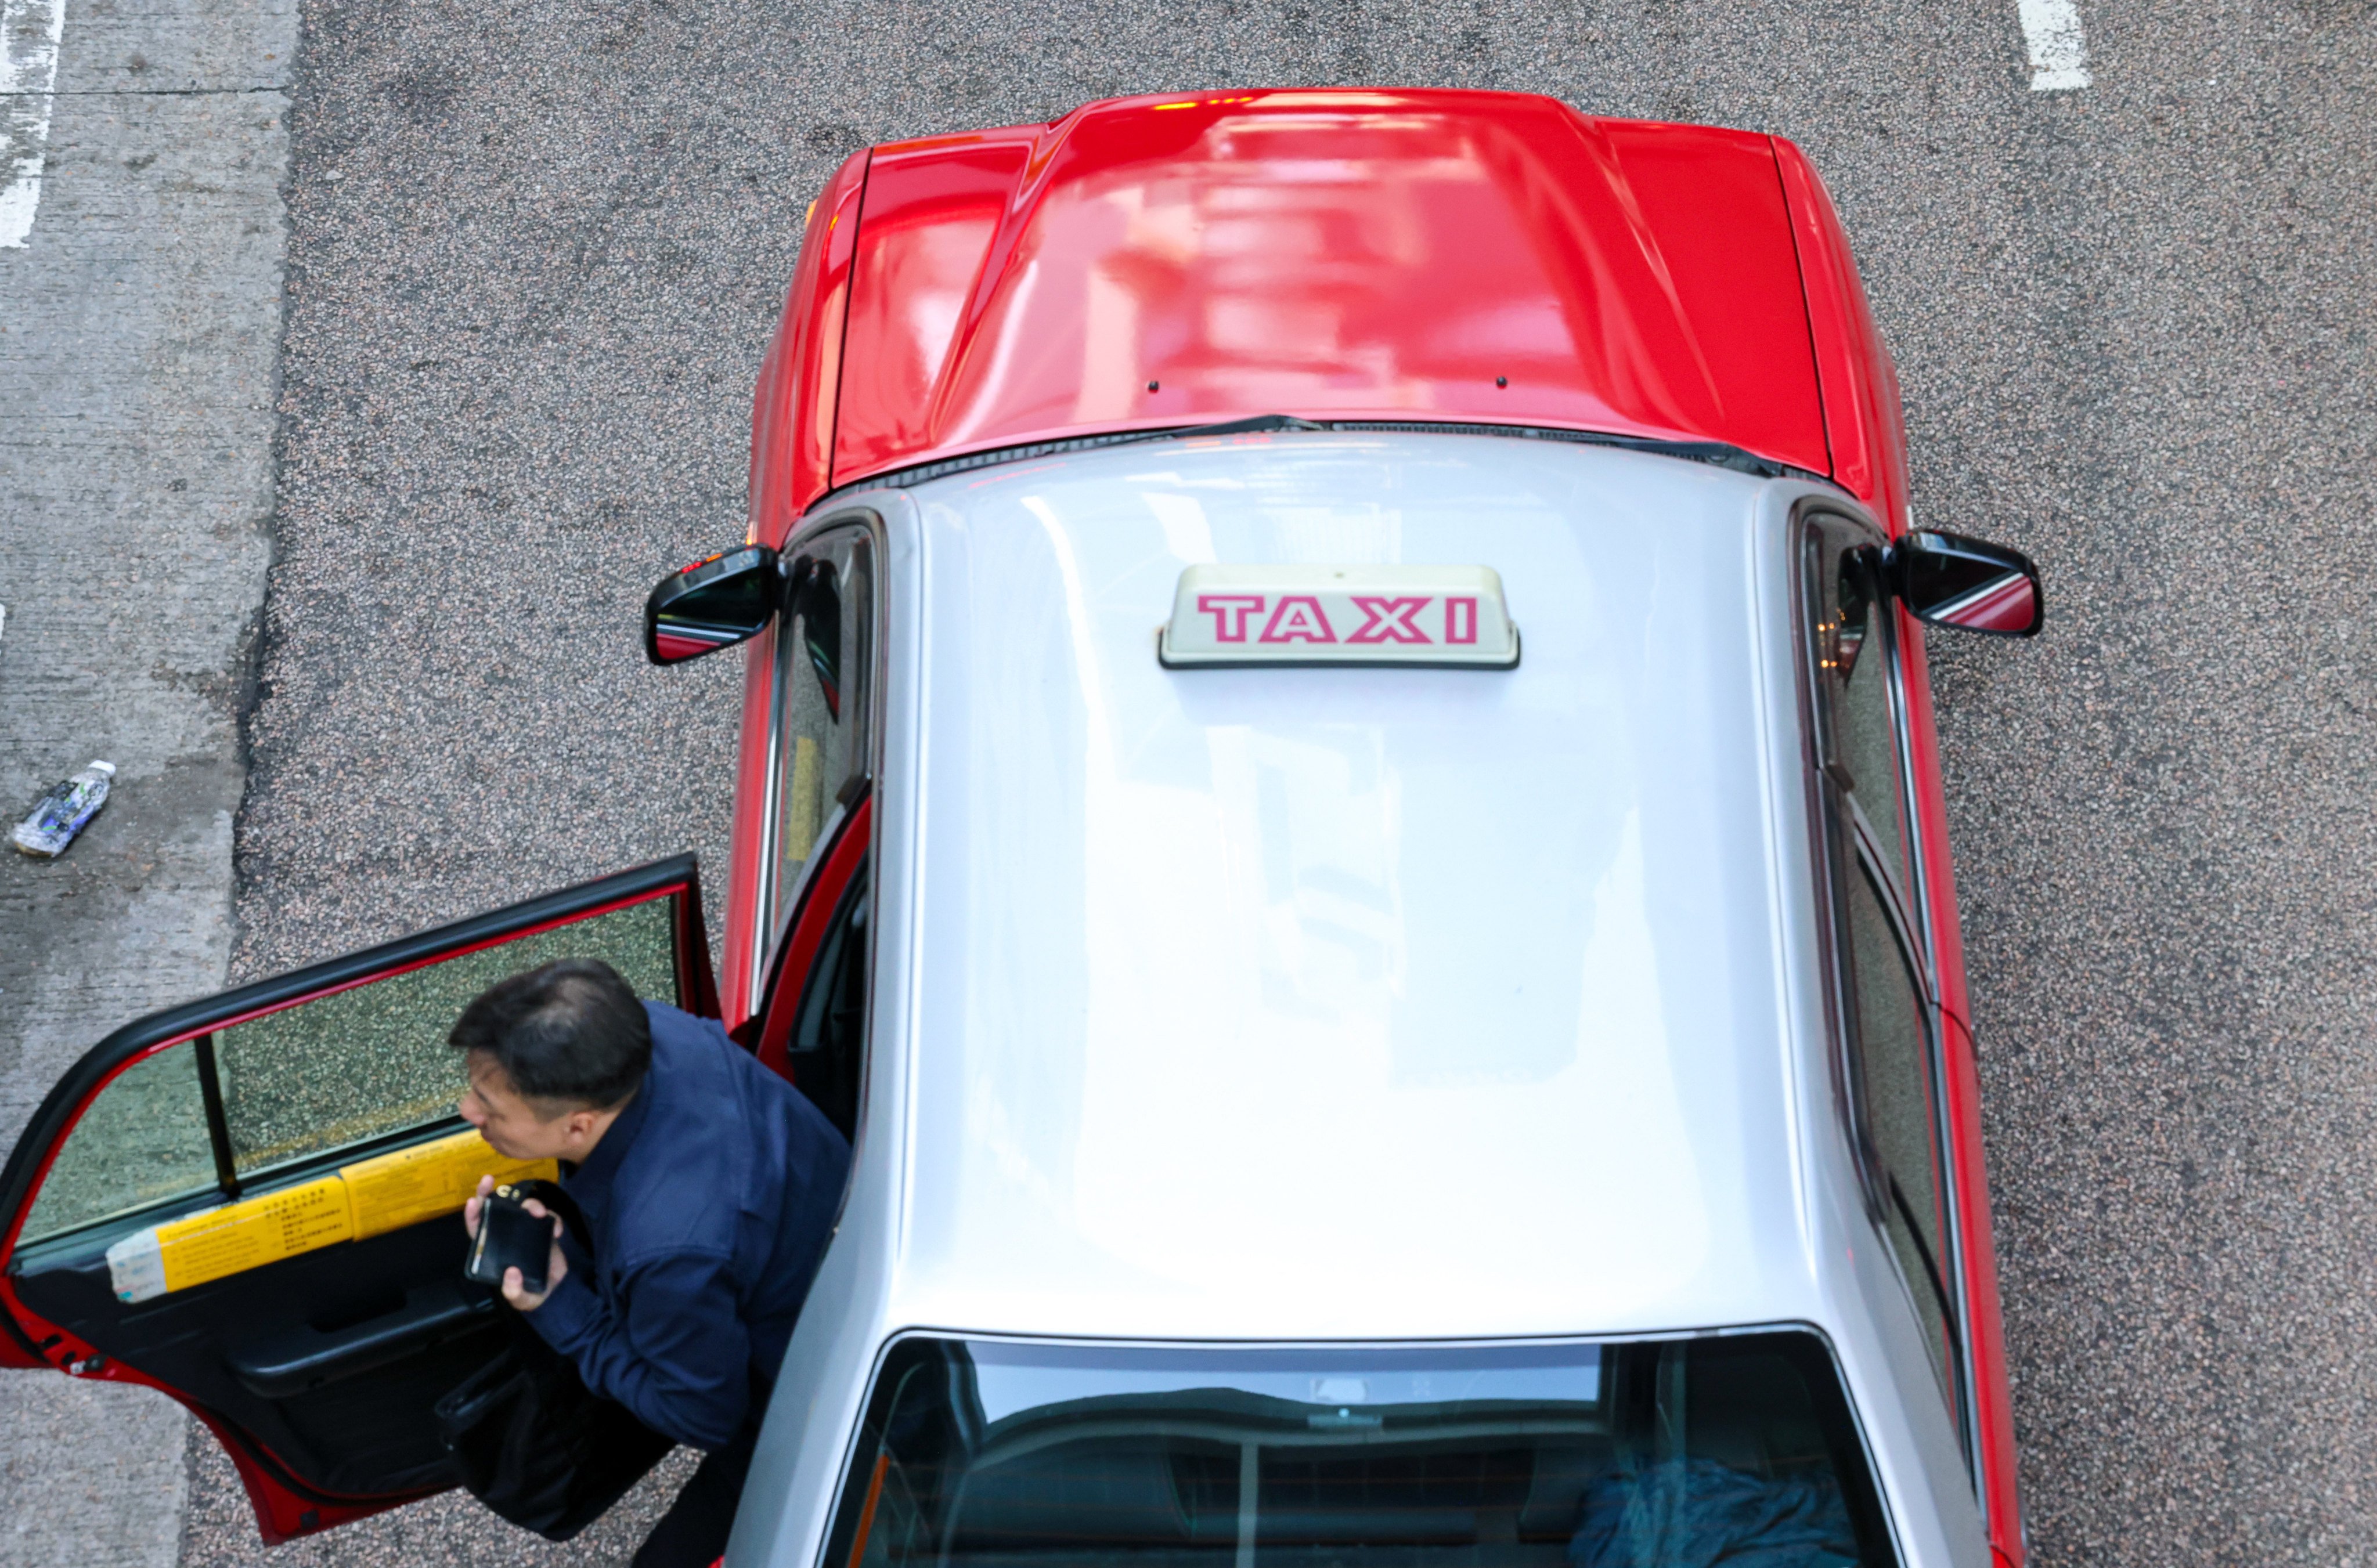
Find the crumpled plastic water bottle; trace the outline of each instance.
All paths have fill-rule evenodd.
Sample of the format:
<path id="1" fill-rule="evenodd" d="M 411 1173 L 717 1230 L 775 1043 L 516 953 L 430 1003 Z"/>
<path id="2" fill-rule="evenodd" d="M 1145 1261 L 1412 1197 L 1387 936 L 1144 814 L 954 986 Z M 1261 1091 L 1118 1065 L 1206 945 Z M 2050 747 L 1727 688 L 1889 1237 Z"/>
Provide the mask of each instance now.
<path id="1" fill-rule="evenodd" d="M 116 768 L 111 761 L 97 760 L 43 794 L 25 819 L 12 829 L 9 841 L 19 852 L 40 858 L 54 858 L 62 853 L 106 802 Z"/>

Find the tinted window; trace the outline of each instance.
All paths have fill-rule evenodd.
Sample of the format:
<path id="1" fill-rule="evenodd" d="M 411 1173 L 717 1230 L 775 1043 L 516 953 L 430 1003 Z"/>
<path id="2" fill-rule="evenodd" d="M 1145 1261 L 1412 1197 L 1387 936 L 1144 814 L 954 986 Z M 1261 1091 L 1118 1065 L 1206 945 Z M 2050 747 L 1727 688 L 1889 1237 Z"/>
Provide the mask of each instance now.
<path id="1" fill-rule="evenodd" d="M 353 1143 L 451 1116 L 467 1080 L 461 1055 L 446 1045 L 447 1035 L 467 1004 L 497 980 L 565 956 L 600 958 L 615 967 L 641 997 L 676 1002 L 672 906 L 655 900 L 457 956 L 231 1027 L 216 1036 L 215 1049 L 234 1164 L 242 1177 Z"/>
<path id="2" fill-rule="evenodd" d="M 869 765 L 866 729 L 870 707 L 875 586 L 871 540 L 864 530 L 848 530 L 812 544 L 796 558 L 789 581 L 790 601 L 778 645 L 777 687 L 779 740 L 776 823 L 777 867 L 770 909 L 770 941 L 791 917 L 794 892 L 812 855 L 824 849 L 835 814 L 850 802 Z"/>
<path id="3" fill-rule="evenodd" d="M 560 956 L 593 956 L 613 964 L 642 997 L 677 1002 L 672 904 L 657 899 L 441 960 L 228 1027 L 209 1038 L 230 1160 L 242 1180 L 368 1140 L 456 1120 L 455 1103 L 466 1083 L 463 1060 L 445 1040 L 464 1005 L 499 979 Z M 27 1241 L 216 1185 L 216 1171 L 204 1097 L 199 1040 L 188 1040 L 142 1059 L 112 1081 L 74 1124 L 37 1196 L 23 1233 Z"/>
<path id="4" fill-rule="evenodd" d="M 1942 1160 L 1939 1143 L 1938 1093 L 1925 1010 L 1905 953 L 1872 882 L 1861 865 L 1846 875 L 1859 1086 L 1869 1136 L 1886 1192 L 1885 1228 L 1917 1302 L 1942 1385 L 1953 1393 L 1951 1296 L 1948 1286 Z"/>
<path id="5" fill-rule="evenodd" d="M 1902 800 L 1902 762 L 1891 690 L 1892 644 L 1888 605 L 1876 591 L 1873 552 L 1840 525 L 1829 525 L 1810 533 L 1811 588 L 1817 596 L 1815 656 L 1823 700 L 1823 731 L 1826 752 L 1893 861 L 1890 870 L 1901 889 L 1912 892 L 1911 861 Z"/>
<path id="6" fill-rule="evenodd" d="M 857 1568 L 1419 1568 L 1536 1563 L 1545 1568 L 1674 1568 L 1731 1562 L 1770 1568 L 1845 1568 L 1893 1562 L 1835 1372 L 1815 1336 L 1787 1332 L 1654 1343 L 1485 1349 L 1165 1350 L 903 1339 L 886 1354 L 844 1486 L 825 1562 Z"/>
<path id="7" fill-rule="evenodd" d="M 112 1080 L 82 1114 L 43 1181 L 22 1232 L 26 1242 L 127 1209 L 142 1207 L 215 1188 L 217 1177 L 194 1043 L 169 1048 L 135 1063 Z"/>

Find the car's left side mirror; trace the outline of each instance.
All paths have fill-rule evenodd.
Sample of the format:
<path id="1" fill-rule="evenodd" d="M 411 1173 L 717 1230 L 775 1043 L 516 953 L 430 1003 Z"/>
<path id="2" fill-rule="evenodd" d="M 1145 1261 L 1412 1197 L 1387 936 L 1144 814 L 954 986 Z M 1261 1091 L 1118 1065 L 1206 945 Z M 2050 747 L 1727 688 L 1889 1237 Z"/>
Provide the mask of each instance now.
<path id="1" fill-rule="evenodd" d="M 698 658 L 750 639 L 767 627 L 781 603 L 781 572 L 777 552 L 766 546 L 749 545 L 711 556 L 663 579 L 650 594 L 645 611 L 645 647 L 651 663 L 666 665 Z"/>
<path id="2" fill-rule="evenodd" d="M 2027 637 L 2037 634 L 2044 621 L 2043 590 L 2036 565 L 2021 552 L 1957 535 L 1935 531 L 1916 531 L 1904 536 L 1888 549 L 1885 570 L 1890 588 L 1916 618 L 1926 623 L 1994 636 Z"/>

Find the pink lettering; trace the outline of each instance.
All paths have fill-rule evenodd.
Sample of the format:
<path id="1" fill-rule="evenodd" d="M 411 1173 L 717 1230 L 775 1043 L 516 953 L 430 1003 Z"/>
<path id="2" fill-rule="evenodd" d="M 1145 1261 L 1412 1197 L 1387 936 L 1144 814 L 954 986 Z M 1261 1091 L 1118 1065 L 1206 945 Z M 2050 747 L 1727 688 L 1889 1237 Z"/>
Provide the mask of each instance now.
<path id="1" fill-rule="evenodd" d="M 1351 644 L 1371 644 L 1390 642 L 1427 644 L 1429 640 L 1425 632 L 1412 623 L 1412 618 L 1429 602 L 1429 597 L 1392 598 L 1353 596 L 1353 603 L 1365 614 L 1364 624 L 1346 639 Z"/>
<path id="2" fill-rule="evenodd" d="M 1315 643 L 1333 643 L 1338 640 L 1317 599 L 1308 595 L 1288 595 L 1282 598 L 1271 616 L 1259 640 L 1265 644 L 1302 641 Z"/>
<path id="3" fill-rule="evenodd" d="M 1200 594 L 1197 605 L 1197 612 L 1213 616 L 1216 641 L 1227 643 L 1246 642 L 1248 616 L 1261 612 L 1265 604 L 1265 597 L 1259 595 Z"/>
<path id="4" fill-rule="evenodd" d="M 1445 641 L 1449 644 L 1475 644 L 1477 640 L 1477 600 L 1473 597 L 1450 597 L 1446 600 L 1445 623 L 1446 629 Z"/>

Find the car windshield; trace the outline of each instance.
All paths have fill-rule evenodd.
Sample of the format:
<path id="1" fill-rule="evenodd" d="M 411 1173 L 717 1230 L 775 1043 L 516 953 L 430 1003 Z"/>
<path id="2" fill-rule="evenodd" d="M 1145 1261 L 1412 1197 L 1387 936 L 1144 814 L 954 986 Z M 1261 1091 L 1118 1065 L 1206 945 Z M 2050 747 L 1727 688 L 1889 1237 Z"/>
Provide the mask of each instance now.
<path id="1" fill-rule="evenodd" d="M 1828 1348 L 1805 1330 L 1652 1341 L 1476 1348 L 1181 1349 L 900 1338 L 884 1357 L 823 1559 L 830 1568 L 1422 1568 L 1540 1564 L 1547 1568 L 1844 1568 L 1895 1562 Z"/>

